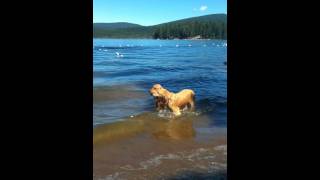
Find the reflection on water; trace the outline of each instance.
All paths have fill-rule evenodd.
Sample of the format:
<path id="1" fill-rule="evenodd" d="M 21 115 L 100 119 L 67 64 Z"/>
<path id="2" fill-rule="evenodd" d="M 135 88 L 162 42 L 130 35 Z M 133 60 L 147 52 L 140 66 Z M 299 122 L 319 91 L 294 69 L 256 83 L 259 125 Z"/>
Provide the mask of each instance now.
<path id="1" fill-rule="evenodd" d="M 93 143 L 96 144 L 118 140 L 122 138 L 126 138 L 135 136 L 142 133 L 146 133 L 157 139 L 177 139 L 175 140 L 191 138 L 195 137 L 196 132 L 193 126 L 193 122 L 197 117 L 194 115 L 187 115 L 173 119 L 161 118 L 155 113 L 144 113 L 137 116 L 135 116 L 123 121 L 102 125 L 94 128 Z"/>
<path id="2" fill-rule="evenodd" d="M 157 129 L 155 130 L 158 130 L 152 133 L 154 137 L 159 138 L 166 138 L 177 139 L 182 139 L 191 138 L 195 136 L 195 130 L 193 127 L 192 119 L 184 120 L 178 119 L 180 120 L 170 120 L 164 123 L 163 128 Z"/>

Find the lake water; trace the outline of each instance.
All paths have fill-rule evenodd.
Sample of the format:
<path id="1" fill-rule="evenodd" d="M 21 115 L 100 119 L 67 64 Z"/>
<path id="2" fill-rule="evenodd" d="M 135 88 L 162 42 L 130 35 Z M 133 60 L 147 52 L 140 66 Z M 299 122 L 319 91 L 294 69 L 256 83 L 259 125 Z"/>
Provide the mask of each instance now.
<path id="1" fill-rule="evenodd" d="M 196 179 L 206 178 L 211 179 L 226 179 L 226 147 L 227 103 L 227 43 L 223 40 L 157 40 L 135 39 L 130 40 L 118 39 L 93 39 L 93 58 L 93 83 L 94 87 L 93 94 L 94 158 L 94 179 L 141 179 L 154 179 L 162 177 L 177 179 L 187 176 Z M 193 89 L 196 95 L 196 112 L 184 114 L 175 121 L 170 120 L 166 115 L 155 111 L 154 101 L 149 92 L 149 88 L 158 83 L 173 93 L 185 89 Z"/>
<path id="2" fill-rule="evenodd" d="M 211 116 L 216 126 L 226 126 L 227 116 L 227 67 L 224 63 L 227 58 L 227 47 L 226 41 L 213 40 L 126 40 L 94 39 L 93 55 L 94 75 L 93 73 L 94 95 L 94 103 L 93 108 L 94 112 L 93 121 L 94 125 L 108 123 L 120 120 L 127 117 L 149 111 L 154 111 L 154 107 L 153 100 L 148 91 L 154 84 L 159 83 L 167 89 L 174 92 L 189 88 L 194 90 L 196 94 L 197 111 Z"/>

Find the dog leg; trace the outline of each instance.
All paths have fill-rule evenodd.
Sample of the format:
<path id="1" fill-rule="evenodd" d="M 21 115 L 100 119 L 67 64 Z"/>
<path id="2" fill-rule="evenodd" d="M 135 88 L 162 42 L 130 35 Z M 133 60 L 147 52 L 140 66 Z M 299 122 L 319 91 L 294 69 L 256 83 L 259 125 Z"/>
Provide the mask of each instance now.
<path id="1" fill-rule="evenodd" d="M 175 116 L 180 116 L 181 114 L 180 109 L 178 107 L 170 106 L 169 107 Z"/>
<path id="2" fill-rule="evenodd" d="M 159 111 L 160 110 L 159 103 L 158 101 L 155 102 L 156 110 Z"/>
<path id="3" fill-rule="evenodd" d="M 156 110 L 159 111 L 163 109 L 163 104 L 161 100 L 162 99 L 156 99 L 156 104 L 155 102 L 156 106 Z"/>
<path id="4" fill-rule="evenodd" d="M 189 104 L 191 112 L 192 110 L 193 112 L 195 108 L 195 104 L 194 101 L 190 101 Z"/>

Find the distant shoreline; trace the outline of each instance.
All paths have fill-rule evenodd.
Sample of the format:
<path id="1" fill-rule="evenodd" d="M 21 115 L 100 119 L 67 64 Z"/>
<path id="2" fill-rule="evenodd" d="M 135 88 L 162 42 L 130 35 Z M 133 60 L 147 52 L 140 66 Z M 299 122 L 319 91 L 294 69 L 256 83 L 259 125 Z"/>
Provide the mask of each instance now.
<path id="1" fill-rule="evenodd" d="M 172 21 L 156 25 L 150 26 L 140 26 L 142 25 L 127 22 L 105 23 L 93 23 L 93 36 L 103 38 L 121 38 L 138 39 L 142 38 L 151 39 L 191 39 L 227 39 L 227 18 L 226 14 L 212 14 L 208 15 L 200 16 Z"/>
<path id="2" fill-rule="evenodd" d="M 118 38 L 102 37 L 93 37 L 93 39 L 117 39 L 121 40 L 119 39 L 126 40 L 131 40 L 129 39 L 135 40 L 139 39 L 148 40 L 190 40 L 194 41 L 205 40 L 228 40 L 226 39 L 162 39 L 146 38 Z"/>

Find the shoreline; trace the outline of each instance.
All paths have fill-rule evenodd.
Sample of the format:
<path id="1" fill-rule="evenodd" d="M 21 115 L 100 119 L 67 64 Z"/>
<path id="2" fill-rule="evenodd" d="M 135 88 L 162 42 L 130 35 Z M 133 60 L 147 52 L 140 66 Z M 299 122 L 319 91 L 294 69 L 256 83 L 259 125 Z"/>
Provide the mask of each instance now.
<path id="1" fill-rule="evenodd" d="M 198 119 L 194 116 L 186 116 L 174 120 L 160 119 L 157 115 L 150 113 L 146 113 L 130 118 L 124 121 L 101 125 L 94 129 L 93 160 L 93 179 L 108 178 L 123 179 L 134 178 L 138 179 L 142 177 L 146 179 L 153 179 L 161 177 L 170 179 L 171 177 L 180 178 L 185 176 L 192 177 L 214 177 L 218 176 L 223 179 L 226 178 L 227 160 L 227 133 L 226 128 L 210 127 L 206 117 Z"/>
<path id="2" fill-rule="evenodd" d="M 144 177 L 147 179 L 153 179 L 161 177 L 178 177 L 184 176 L 187 172 L 195 174 L 210 175 L 212 176 L 218 174 L 227 170 L 227 148 L 226 137 L 220 137 L 212 138 L 212 142 L 208 143 L 198 143 L 190 140 L 178 141 L 170 141 L 150 139 L 144 136 L 140 136 L 132 139 L 126 139 L 103 146 L 98 147 L 94 147 L 93 160 L 93 175 L 94 179 L 110 177 L 127 179 L 128 178 L 138 179 Z"/>
<path id="3" fill-rule="evenodd" d="M 190 40 L 194 41 L 201 40 L 222 40 L 227 41 L 227 39 L 162 39 L 146 38 L 115 38 L 99 37 L 93 37 L 93 39 L 103 39 L 118 40 L 140 40 L 138 39 L 145 40 Z"/>

